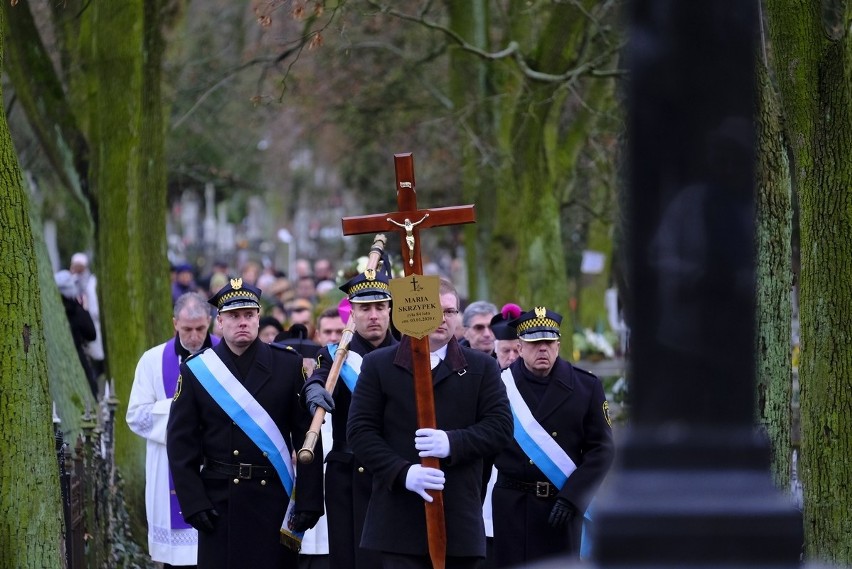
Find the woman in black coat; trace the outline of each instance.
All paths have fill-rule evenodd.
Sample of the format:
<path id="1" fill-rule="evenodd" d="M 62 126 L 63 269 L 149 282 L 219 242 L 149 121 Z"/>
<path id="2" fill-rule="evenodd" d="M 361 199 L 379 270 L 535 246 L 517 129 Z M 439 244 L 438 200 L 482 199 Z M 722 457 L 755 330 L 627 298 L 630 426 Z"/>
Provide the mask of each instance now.
<path id="1" fill-rule="evenodd" d="M 87 343 L 95 340 L 97 333 L 94 323 L 89 313 L 78 300 L 76 296 L 78 292 L 74 275 L 66 270 L 56 272 L 55 279 L 58 286 L 76 350 L 87 379 L 94 396 L 97 397 L 98 393 L 97 379 L 88 357 L 85 353 L 84 348 Z"/>

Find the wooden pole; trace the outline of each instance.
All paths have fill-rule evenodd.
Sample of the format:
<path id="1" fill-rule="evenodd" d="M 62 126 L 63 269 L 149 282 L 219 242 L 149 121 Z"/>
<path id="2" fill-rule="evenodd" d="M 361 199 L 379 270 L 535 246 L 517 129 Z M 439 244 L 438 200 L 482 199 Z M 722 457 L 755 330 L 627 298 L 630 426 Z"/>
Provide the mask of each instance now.
<path id="1" fill-rule="evenodd" d="M 335 358 L 324 386 L 328 393 L 333 393 L 343 365 L 349 352 L 349 344 L 353 336 L 355 328 L 354 320 L 351 318 L 345 327 L 335 355 Z M 298 452 L 298 460 L 303 464 L 310 464 L 314 459 L 314 449 L 320 435 L 320 431 L 326 415 L 326 410 L 319 406 L 314 415 L 302 447 Z M 387 238 L 382 234 L 377 234 L 368 256 L 367 269 L 376 269 L 383 253 Z"/>

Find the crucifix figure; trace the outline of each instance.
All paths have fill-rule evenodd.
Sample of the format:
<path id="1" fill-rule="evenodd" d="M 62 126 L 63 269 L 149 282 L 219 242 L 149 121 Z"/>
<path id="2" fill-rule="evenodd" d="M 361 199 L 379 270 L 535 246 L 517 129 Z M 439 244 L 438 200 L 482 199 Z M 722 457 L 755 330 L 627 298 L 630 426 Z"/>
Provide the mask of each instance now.
<path id="1" fill-rule="evenodd" d="M 401 234 L 402 253 L 406 276 L 423 275 L 419 233 L 423 228 L 470 223 L 475 222 L 474 205 L 469 205 L 423 210 L 417 208 L 413 170 L 413 158 L 411 153 L 394 154 L 396 177 L 398 211 L 372 215 L 342 218 L 343 235 L 396 231 Z M 419 429 L 436 429 L 435 406 L 431 372 L 429 339 L 428 335 L 421 338 L 410 337 L 412 350 L 414 385 L 416 399 L 417 425 Z M 446 532 L 442 494 L 439 490 L 427 490 L 433 501 L 425 503 L 429 555 L 435 568 L 444 569 L 446 553 Z M 439 458 L 425 457 L 420 460 L 423 467 L 440 469 Z"/>
<path id="2" fill-rule="evenodd" d="M 385 220 L 405 230 L 405 235 L 404 239 L 409 251 L 409 266 L 414 265 L 414 256 L 415 238 L 413 232 L 414 227 L 418 225 L 428 218 L 430 214 L 426 213 L 418 222 L 413 222 L 407 217 L 402 224 L 389 217 Z"/>

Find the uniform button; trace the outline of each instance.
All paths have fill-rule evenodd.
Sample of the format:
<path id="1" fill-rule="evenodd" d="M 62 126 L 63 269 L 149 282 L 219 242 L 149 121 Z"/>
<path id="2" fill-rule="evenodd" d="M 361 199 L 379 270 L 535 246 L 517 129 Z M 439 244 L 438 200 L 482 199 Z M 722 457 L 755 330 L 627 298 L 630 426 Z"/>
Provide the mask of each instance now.
<path id="1" fill-rule="evenodd" d="M 531 465 L 535 463 L 534 462 L 531 458 L 529 461 L 529 465 L 530 463 Z"/>
<path id="2" fill-rule="evenodd" d="M 239 451 L 238 450 L 234 450 L 233 453 L 234 456 L 238 456 L 239 455 Z"/>
<path id="3" fill-rule="evenodd" d="M 235 484 L 239 484 L 239 479 L 233 479 L 233 483 Z"/>
<path id="4" fill-rule="evenodd" d="M 263 456 L 266 457 L 268 457 L 268 453 L 267 452 L 263 452 Z"/>
<path id="5" fill-rule="evenodd" d="M 557 432 L 555 431 L 551 433 L 551 436 L 555 438 L 556 436 L 557 438 Z"/>
<path id="6" fill-rule="evenodd" d="M 359 467 L 358 470 L 359 473 L 363 473 L 364 471 L 364 467 Z"/>
<path id="7" fill-rule="evenodd" d="M 265 486 L 267 483 L 265 479 L 263 480 L 261 480 L 260 484 L 263 486 Z"/>
<path id="8" fill-rule="evenodd" d="M 232 426 L 236 426 L 236 423 L 232 421 Z"/>

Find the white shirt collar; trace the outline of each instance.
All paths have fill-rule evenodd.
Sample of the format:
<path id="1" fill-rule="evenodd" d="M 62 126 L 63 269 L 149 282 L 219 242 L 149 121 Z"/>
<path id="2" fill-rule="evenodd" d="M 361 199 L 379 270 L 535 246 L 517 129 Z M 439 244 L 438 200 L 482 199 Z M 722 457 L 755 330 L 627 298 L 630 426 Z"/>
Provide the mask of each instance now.
<path id="1" fill-rule="evenodd" d="M 431 369 L 435 369 L 440 362 L 442 360 L 446 358 L 447 350 L 447 344 L 435 351 L 430 353 L 430 361 Z"/>

